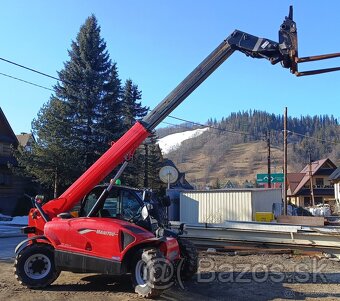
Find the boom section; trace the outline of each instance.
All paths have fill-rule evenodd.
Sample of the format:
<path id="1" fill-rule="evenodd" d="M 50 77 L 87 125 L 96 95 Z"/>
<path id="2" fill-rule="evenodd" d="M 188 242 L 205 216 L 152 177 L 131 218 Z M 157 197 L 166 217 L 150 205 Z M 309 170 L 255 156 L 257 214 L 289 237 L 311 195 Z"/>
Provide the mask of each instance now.
<path id="1" fill-rule="evenodd" d="M 143 141 L 143 140 L 149 136 L 149 133 L 141 123 L 138 122 L 129 130 L 115 143 L 81 176 L 58 198 L 50 201 L 43 206 L 43 210 L 47 213 L 50 218 L 54 217 L 60 213 L 69 211 L 96 185 L 101 181 L 122 162 L 132 155 Z"/>

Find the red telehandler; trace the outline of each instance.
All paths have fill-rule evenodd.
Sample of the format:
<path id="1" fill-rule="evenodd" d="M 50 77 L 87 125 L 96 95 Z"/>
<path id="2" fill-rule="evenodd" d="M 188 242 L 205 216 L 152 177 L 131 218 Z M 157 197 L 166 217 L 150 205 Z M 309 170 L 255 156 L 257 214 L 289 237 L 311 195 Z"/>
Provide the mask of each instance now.
<path id="1" fill-rule="evenodd" d="M 120 175 L 133 153 L 143 141 L 156 127 L 163 120 L 236 50 L 240 51 L 251 57 L 268 59 L 272 64 L 281 63 L 284 68 L 290 68 L 291 72 L 298 76 L 310 75 L 340 70 L 340 67 L 302 72 L 298 72 L 298 63 L 336 57 L 340 56 L 340 53 L 311 57 L 299 58 L 297 48 L 297 33 L 296 24 L 293 20 L 293 12 L 292 7 L 279 29 L 279 42 L 261 38 L 236 30 L 229 36 L 180 83 L 166 98 L 143 119 L 138 122 L 115 143 L 78 179 L 59 197 L 42 205 L 39 197 L 34 198 L 35 207 L 29 212 L 29 226 L 22 229 L 29 237 L 16 247 L 15 275 L 20 283 L 30 288 L 44 288 L 57 279 L 62 270 L 83 273 L 97 273 L 113 275 L 131 274 L 134 288 L 139 295 L 145 297 L 153 297 L 159 295 L 172 284 L 175 278 L 189 279 L 197 270 L 197 252 L 193 245 L 181 238 L 181 231 L 178 234 L 163 228 L 149 216 L 150 205 L 141 206 L 128 218 L 122 218 L 117 210 L 117 197 L 113 184 L 115 179 L 99 193 L 97 185 L 122 163 L 116 178 Z M 68 212 L 85 197 L 87 207 L 82 209 L 82 214 L 75 219 Z M 148 220 L 151 227 L 142 226 Z"/>

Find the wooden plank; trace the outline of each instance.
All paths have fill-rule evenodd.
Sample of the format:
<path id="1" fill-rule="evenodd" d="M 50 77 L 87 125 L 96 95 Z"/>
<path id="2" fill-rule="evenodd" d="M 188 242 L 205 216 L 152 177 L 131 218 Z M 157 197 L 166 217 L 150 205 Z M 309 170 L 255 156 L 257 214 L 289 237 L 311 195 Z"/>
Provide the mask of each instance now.
<path id="1" fill-rule="evenodd" d="M 282 215 L 277 217 L 277 221 L 278 223 L 289 224 L 297 225 L 312 226 L 324 226 L 324 217 L 306 216 L 284 216 Z"/>

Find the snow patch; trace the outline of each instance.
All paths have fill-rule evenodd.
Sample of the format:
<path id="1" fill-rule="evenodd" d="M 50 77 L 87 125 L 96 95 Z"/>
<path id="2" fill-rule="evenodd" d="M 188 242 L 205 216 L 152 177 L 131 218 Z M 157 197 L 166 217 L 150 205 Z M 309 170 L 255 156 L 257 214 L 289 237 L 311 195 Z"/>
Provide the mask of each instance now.
<path id="1" fill-rule="evenodd" d="M 173 150 L 174 150 L 178 149 L 182 142 L 188 139 L 196 137 L 200 135 L 209 129 L 208 126 L 207 128 L 199 129 L 172 134 L 164 137 L 158 140 L 158 143 L 161 150 L 163 154 L 166 154 Z"/>
<path id="2" fill-rule="evenodd" d="M 0 218 L 0 224 L 5 225 L 27 225 L 28 223 L 28 216 L 16 216 L 12 218 L 10 216 L 8 219 L 2 218 Z M 3 214 L 2 217 L 4 217 Z"/>
<path id="3" fill-rule="evenodd" d="M 10 216 L 4 215 L 0 213 L 0 222 L 3 221 L 11 221 L 12 219 L 12 217 Z"/>

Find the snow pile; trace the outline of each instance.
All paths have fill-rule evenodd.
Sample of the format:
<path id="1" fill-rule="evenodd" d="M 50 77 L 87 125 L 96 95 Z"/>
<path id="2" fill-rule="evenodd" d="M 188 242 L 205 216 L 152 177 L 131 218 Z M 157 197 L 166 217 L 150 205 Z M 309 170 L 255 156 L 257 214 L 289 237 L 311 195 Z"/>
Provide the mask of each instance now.
<path id="1" fill-rule="evenodd" d="M 8 216 L 0 215 L 0 223 L 3 225 L 27 225 L 28 223 L 28 216 L 19 216 L 13 217 L 13 218 Z"/>
<path id="2" fill-rule="evenodd" d="M 308 208 L 309 211 L 315 216 L 331 216 L 331 211 L 329 206 L 318 206 L 315 208 Z"/>
<path id="3" fill-rule="evenodd" d="M 164 137 L 158 140 L 158 143 L 161 150 L 163 154 L 166 154 L 173 150 L 175 150 L 180 146 L 182 142 L 188 139 L 196 137 L 200 135 L 204 132 L 208 130 L 210 128 L 206 127 L 208 128 L 199 129 L 172 134 Z"/>
<path id="4" fill-rule="evenodd" d="M 4 215 L 0 213 L 0 222 L 3 221 L 11 221 L 12 219 L 12 217 L 10 216 Z"/>
<path id="5" fill-rule="evenodd" d="M 11 222 L 12 224 L 23 225 L 27 225 L 28 223 L 28 216 L 16 216 L 15 218 L 14 216 Z"/>

